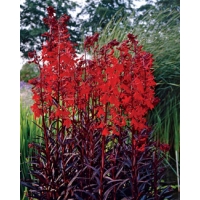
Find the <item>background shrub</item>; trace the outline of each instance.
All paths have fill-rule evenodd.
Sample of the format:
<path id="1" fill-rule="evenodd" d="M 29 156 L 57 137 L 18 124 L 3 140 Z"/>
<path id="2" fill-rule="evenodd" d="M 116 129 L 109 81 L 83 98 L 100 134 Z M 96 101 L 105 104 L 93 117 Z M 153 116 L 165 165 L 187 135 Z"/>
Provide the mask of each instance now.
<path id="1" fill-rule="evenodd" d="M 39 75 L 39 71 L 37 65 L 34 63 L 25 63 L 22 67 L 22 69 L 20 71 L 20 81 L 28 82 L 29 80 L 38 76 Z"/>

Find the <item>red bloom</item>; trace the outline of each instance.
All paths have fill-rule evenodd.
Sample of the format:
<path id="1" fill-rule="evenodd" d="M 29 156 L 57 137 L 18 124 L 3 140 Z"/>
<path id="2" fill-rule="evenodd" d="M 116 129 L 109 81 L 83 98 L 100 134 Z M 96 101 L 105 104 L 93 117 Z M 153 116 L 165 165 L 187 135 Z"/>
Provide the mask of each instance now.
<path id="1" fill-rule="evenodd" d="M 98 41 L 99 33 L 96 33 L 92 36 L 87 36 L 84 43 L 84 48 L 89 49 L 91 48 L 89 47 L 93 47 L 95 42 L 97 42 Z"/>
<path id="2" fill-rule="evenodd" d="M 32 78 L 34 79 L 30 79 L 28 82 L 33 85 L 37 85 L 39 83 L 39 79 L 37 78 Z"/>
<path id="3" fill-rule="evenodd" d="M 33 148 L 33 144 L 31 143 L 29 143 L 28 146 L 29 148 Z"/>
<path id="4" fill-rule="evenodd" d="M 30 52 L 28 52 L 28 57 L 30 58 L 34 58 L 34 57 L 36 54 L 36 52 L 34 51 Z"/>
<path id="5" fill-rule="evenodd" d="M 108 43 L 108 46 L 112 47 L 117 46 L 120 44 L 115 38 L 113 41 L 112 39 L 112 41 Z"/>
<path id="6" fill-rule="evenodd" d="M 102 135 L 105 136 L 109 135 L 109 132 L 107 128 L 104 128 L 102 132 Z"/>
<path id="7" fill-rule="evenodd" d="M 170 150 L 170 146 L 167 144 L 160 144 L 160 147 L 161 151 L 165 152 L 165 153 Z"/>
<path id="8" fill-rule="evenodd" d="M 136 151 L 137 150 L 140 152 L 144 152 L 145 150 L 145 144 L 141 144 L 143 145 L 140 147 L 136 147 Z"/>
<path id="9" fill-rule="evenodd" d="M 47 8 L 48 13 L 51 18 L 55 12 L 54 8 L 50 6 L 50 7 Z"/>
<path id="10" fill-rule="evenodd" d="M 128 37 L 131 41 L 135 41 L 135 40 L 137 37 L 130 33 L 127 35 Z"/>
<path id="11" fill-rule="evenodd" d="M 70 18 L 71 17 L 65 14 L 62 16 L 61 17 L 59 21 L 62 23 L 65 23 L 69 21 Z"/>
<path id="12" fill-rule="evenodd" d="M 160 99 L 157 97 L 155 97 L 153 103 L 154 107 L 155 106 L 160 102 Z"/>

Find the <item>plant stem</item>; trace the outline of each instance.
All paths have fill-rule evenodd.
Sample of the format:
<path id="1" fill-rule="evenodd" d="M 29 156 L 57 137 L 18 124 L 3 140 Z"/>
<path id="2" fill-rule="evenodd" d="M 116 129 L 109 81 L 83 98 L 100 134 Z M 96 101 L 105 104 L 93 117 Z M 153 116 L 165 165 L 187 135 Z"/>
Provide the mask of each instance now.
<path id="1" fill-rule="evenodd" d="M 101 162 L 100 177 L 100 193 L 99 191 L 100 196 L 100 200 L 104 199 L 103 198 L 103 176 L 104 162 L 104 156 L 105 150 L 104 152 L 105 144 L 105 136 L 102 136 L 102 153 Z"/>
<path id="2" fill-rule="evenodd" d="M 105 159 L 104 161 L 105 157 L 104 159 L 105 149 L 105 135 L 102 135 L 102 150 L 101 148 L 102 154 L 101 162 L 100 177 L 100 193 L 99 191 L 100 195 L 100 200 L 104 199 L 103 198 L 103 175 L 104 163 Z M 105 124 L 107 121 L 107 113 L 108 103 L 106 103 L 105 110 Z"/>
<path id="3" fill-rule="evenodd" d="M 157 181 L 157 147 L 156 145 L 156 149 L 153 153 L 153 158 L 154 172 L 154 200 L 158 200 L 158 196 L 157 183 L 158 179 Z"/>
<path id="4" fill-rule="evenodd" d="M 138 194 L 137 185 L 137 175 L 136 156 L 137 156 L 136 153 L 137 153 L 136 150 L 136 146 L 135 142 L 136 142 L 134 138 L 134 134 L 137 134 L 137 131 L 134 130 L 134 128 L 132 128 L 132 182 L 133 186 L 132 191 L 132 195 L 133 199 L 137 199 Z"/>

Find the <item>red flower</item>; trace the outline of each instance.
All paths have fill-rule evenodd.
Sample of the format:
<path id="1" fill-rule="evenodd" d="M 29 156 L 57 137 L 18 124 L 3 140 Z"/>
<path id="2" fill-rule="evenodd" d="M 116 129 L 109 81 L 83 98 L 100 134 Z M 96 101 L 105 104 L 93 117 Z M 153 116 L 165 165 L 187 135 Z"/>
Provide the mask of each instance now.
<path id="1" fill-rule="evenodd" d="M 144 152 L 145 150 L 145 144 L 141 144 L 143 145 L 140 147 L 136 147 L 136 151 L 137 150 L 140 152 Z"/>
<path id="2" fill-rule="evenodd" d="M 50 7 L 47 8 L 47 11 L 50 17 L 52 17 L 55 12 L 54 8 L 50 6 Z"/>
<path id="3" fill-rule="evenodd" d="M 33 148 L 33 144 L 31 143 L 29 143 L 28 146 L 29 148 Z"/>
<path id="4" fill-rule="evenodd" d="M 65 23 L 69 21 L 70 18 L 71 17 L 65 14 L 62 16 L 61 17 L 59 21 L 62 23 Z"/>
<path id="5" fill-rule="evenodd" d="M 167 144 L 160 144 L 160 147 L 161 151 L 165 152 L 165 153 L 170 150 L 170 146 Z"/>
<path id="6" fill-rule="evenodd" d="M 37 85 L 39 81 L 38 80 L 40 79 L 36 78 L 32 78 L 34 79 L 30 79 L 28 82 L 33 85 Z"/>
<path id="7" fill-rule="evenodd" d="M 113 41 L 112 39 L 112 41 L 108 43 L 108 46 L 112 47 L 117 46 L 120 44 L 115 38 Z"/>
<path id="8" fill-rule="evenodd" d="M 64 125 L 68 127 L 71 125 L 71 120 L 70 119 L 66 119 L 64 122 Z"/>
<path id="9" fill-rule="evenodd" d="M 94 46 L 94 43 L 98 41 L 99 33 L 96 33 L 92 36 L 87 36 L 84 43 L 84 48 L 89 49 L 89 48 Z"/>
<path id="10" fill-rule="evenodd" d="M 36 52 L 34 51 L 30 52 L 28 52 L 28 56 L 29 58 L 33 58 L 36 54 Z"/>
<path id="11" fill-rule="evenodd" d="M 155 97 L 153 102 L 154 108 L 160 101 L 161 100 L 157 97 Z"/>
<path id="12" fill-rule="evenodd" d="M 109 132 L 107 128 L 104 128 L 103 132 L 102 130 L 102 135 L 105 136 L 106 136 L 110 133 Z"/>

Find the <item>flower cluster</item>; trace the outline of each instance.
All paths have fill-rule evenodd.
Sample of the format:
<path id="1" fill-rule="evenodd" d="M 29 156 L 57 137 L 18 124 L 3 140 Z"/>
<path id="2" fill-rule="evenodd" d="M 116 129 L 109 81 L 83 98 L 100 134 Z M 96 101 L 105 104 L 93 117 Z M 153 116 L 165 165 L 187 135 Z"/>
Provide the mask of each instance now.
<path id="1" fill-rule="evenodd" d="M 153 58 L 151 54 L 142 50 L 142 46 L 139 46 L 135 35 L 128 33 L 128 39 L 120 43 L 114 40 L 100 48 L 96 44 L 98 41 L 99 34 L 95 32 L 94 36 L 87 36 L 84 45 L 85 49 L 95 56 L 90 60 L 85 60 L 85 58 L 77 58 L 75 53 L 74 46 L 69 40 L 69 36 L 65 22 L 69 19 L 66 15 L 57 20 L 53 14 L 54 10 L 49 8 L 48 10 L 49 16 L 43 20 L 49 27 L 49 32 L 42 34 L 49 39 L 44 44 L 42 50 L 42 58 L 37 57 L 35 52 L 29 53 L 30 58 L 34 58 L 34 62 L 43 64 L 40 67 L 40 78 L 30 81 L 34 86 L 33 90 L 35 103 L 32 108 L 36 118 L 44 114 L 48 114 L 51 120 L 61 118 L 63 125 L 69 127 L 75 119 L 75 115 L 80 120 L 82 112 L 87 112 L 91 119 L 96 119 L 96 123 L 93 127 L 94 129 L 101 128 L 103 136 L 110 133 L 119 134 L 119 127 L 124 127 L 128 122 L 136 130 L 140 131 L 146 128 L 146 115 L 149 109 L 153 109 L 157 100 L 154 96 L 155 83 L 152 71 Z M 119 57 L 115 57 L 114 51 L 119 51 Z"/>

